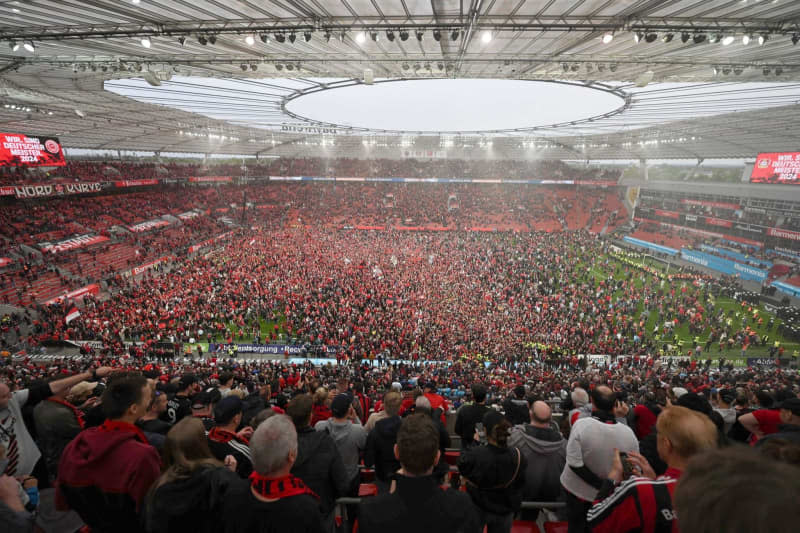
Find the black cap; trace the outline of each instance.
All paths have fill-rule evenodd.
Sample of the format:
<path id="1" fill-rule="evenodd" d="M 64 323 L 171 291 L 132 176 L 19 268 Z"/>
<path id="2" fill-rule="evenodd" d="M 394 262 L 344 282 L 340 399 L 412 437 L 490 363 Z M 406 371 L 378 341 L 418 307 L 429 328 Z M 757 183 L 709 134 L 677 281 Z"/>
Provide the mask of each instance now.
<path id="1" fill-rule="evenodd" d="M 218 403 L 221 398 L 221 394 L 217 388 L 210 388 L 198 393 L 192 397 L 192 409 L 201 409 L 209 405 Z"/>
<path id="2" fill-rule="evenodd" d="M 184 390 L 191 385 L 192 385 L 198 381 L 194 374 L 184 374 L 179 381 L 179 390 Z"/>
<path id="3" fill-rule="evenodd" d="M 787 399 L 780 403 L 780 409 L 785 409 L 791 411 L 795 415 L 800 416 L 800 398 L 793 398 Z"/>
<path id="4" fill-rule="evenodd" d="M 214 418 L 217 424 L 222 425 L 229 423 L 236 415 L 242 413 L 242 401 L 238 396 L 230 395 L 222 399 L 214 408 Z"/>

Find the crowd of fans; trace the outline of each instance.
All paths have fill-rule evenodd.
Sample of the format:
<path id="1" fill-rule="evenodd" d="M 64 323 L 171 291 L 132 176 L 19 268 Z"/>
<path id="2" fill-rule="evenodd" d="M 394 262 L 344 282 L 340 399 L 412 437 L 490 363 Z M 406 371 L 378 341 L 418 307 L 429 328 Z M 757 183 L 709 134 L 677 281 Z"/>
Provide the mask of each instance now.
<path id="1" fill-rule="evenodd" d="M 442 366 L 431 362 L 332 365 L 292 364 L 276 360 L 253 363 L 213 358 L 164 364 L 107 356 L 55 359 L 44 365 L 28 359 L 3 361 L 0 394 L 4 475 L 0 479 L 0 522 L 6 531 L 33 531 L 34 524 L 52 531 L 176 531 L 350 531 L 356 521 L 358 531 L 425 531 L 510 532 L 513 521 L 559 520 L 571 531 L 678 531 L 718 531 L 789 532 L 800 517 L 796 503 L 800 487 L 800 381 L 796 373 L 779 370 L 734 369 L 726 366 L 679 366 L 650 358 L 620 359 L 608 365 L 572 364 L 568 358 L 497 362 L 488 366 L 472 359 Z M 728 506 L 725 496 L 744 486 L 763 512 Z M 453 386 L 465 393 L 455 403 L 439 393 Z M 547 512 L 528 507 L 522 502 L 549 502 Z M 337 498 L 359 496 L 359 504 L 337 505 Z M 455 419 L 454 431 L 446 431 L 446 419 Z"/>

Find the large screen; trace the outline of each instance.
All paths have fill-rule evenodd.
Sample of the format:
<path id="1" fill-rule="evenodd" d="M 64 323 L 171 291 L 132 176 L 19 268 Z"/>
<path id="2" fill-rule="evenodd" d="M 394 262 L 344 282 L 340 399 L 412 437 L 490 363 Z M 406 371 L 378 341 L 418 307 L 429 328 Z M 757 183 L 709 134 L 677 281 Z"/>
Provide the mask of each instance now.
<path id="1" fill-rule="evenodd" d="M 66 164 L 62 148 L 58 138 L 52 137 L 31 136 L 15 133 L 0 133 L 0 166 L 62 166 Z"/>
<path id="2" fill-rule="evenodd" d="M 763 153 L 758 155 L 751 176 L 751 182 L 758 183 L 800 184 L 800 152 L 792 152 L 788 153 Z"/>

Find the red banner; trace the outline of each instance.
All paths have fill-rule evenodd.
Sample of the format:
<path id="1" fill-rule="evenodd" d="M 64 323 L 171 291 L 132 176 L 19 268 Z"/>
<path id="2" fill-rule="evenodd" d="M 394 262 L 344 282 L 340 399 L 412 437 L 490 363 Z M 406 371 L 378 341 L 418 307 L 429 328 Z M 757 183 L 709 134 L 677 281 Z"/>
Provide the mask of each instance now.
<path id="1" fill-rule="evenodd" d="M 800 241 L 800 232 L 797 232 L 789 230 L 774 228 L 769 228 L 766 233 L 770 236 L 788 239 L 796 241 Z"/>
<path id="2" fill-rule="evenodd" d="M 86 234 L 55 242 L 57 243 L 43 242 L 38 244 L 39 248 L 44 252 L 55 253 L 77 249 L 94 245 L 102 242 L 109 241 L 109 237 L 97 235 Z"/>
<path id="3" fill-rule="evenodd" d="M 4 187 L 0 187 L 0 196 L 14 196 L 15 194 L 15 190 L 13 186 L 2 186 Z"/>
<path id="4" fill-rule="evenodd" d="M 135 267 L 131 269 L 130 274 L 134 276 L 141 274 L 146 271 L 150 269 L 163 262 L 169 261 L 174 259 L 174 256 L 164 256 L 148 263 Z"/>
<path id="5" fill-rule="evenodd" d="M 38 137 L 15 133 L 0 133 L 0 166 L 64 166 L 66 163 L 60 141 L 55 137 Z"/>
<path id="6" fill-rule="evenodd" d="M 655 212 L 656 215 L 668 218 L 677 219 L 679 218 L 679 214 L 675 212 L 667 211 L 656 209 Z"/>
<path id="7" fill-rule="evenodd" d="M 760 248 L 763 246 L 763 243 L 754 240 L 741 237 L 728 235 L 724 235 L 724 238 L 728 240 Z"/>
<path id="8" fill-rule="evenodd" d="M 193 253 L 201 249 L 206 246 L 208 246 L 225 238 L 230 236 L 234 232 L 227 232 L 210 239 L 201 242 L 189 247 L 189 253 Z"/>
<path id="9" fill-rule="evenodd" d="M 2 188 L 3 195 L 7 195 L 6 193 L 8 189 L 12 189 L 14 195 L 18 198 L 37 198 L 55 196 L 60 196 L 100 192 L 103 188 L 103 184 L 98 182 L 86 182 L 82 183 L 61 183 L 34 185 L 16 185 Z"/>
<path id="10" fill-rule="evenodd" d="M 0 268 L 4 267 L 12 263 L 13 261 L 13 259 L 6 257 L 0 257 Z"/>
<path id="11" fill-rule="evenodd" d="M 800 153 L 796 152 L 791 152 L 787 153 L 760 153 L 757 158 L 751 174 L 751 183 L 800 184 Z"/>
<path id="12" fill-rule="evenodd" d="M 730 228 L 734 225 L 731 221 L 710 217 L 706 217 L 705 220 L 707 224 L 722 227 Z"/>
<path id="13" fill-rule="evenodd" d="M 128 229 L 132 232 L 138 233 L 165 226 L 170 225 L 169 221 L 161 219 L 152 220 L 143 222 L 128 226 Z"/>
<path id="14" fill-rule="evenodd" d="M 205 176 L 203 177 L 189 177 L 187 181 L 197 183 L 222 182 L 231 182 L 233 177 L 225 176 Z"/>
<path id="15" fill-rule="evenodd" d="M 61 301 L 65 299 L 77 300 L 81 300 L 86 296 L 90 294 L 95 295 L 99 293 L 99 285 L 95 284 L 89 285 L 66 294 L 52 299 L 45 302 L 46 305 L 50 305 Z"/>
<path id="16" fill-rule="evenodd" d="M 689 199 L 682 199 L 681 203 L 689 205 L 695 205 L 720 208 L 736 210 L 741 208 L 741 206 L 737 204 L 723 202 L 705 201 Z"/>
<path id="17" fill-rule="evenodd" d="M 134 187 L 156 185 L 158 186 L 159 180 L 155 179 L 143 179 L 139 180 L 127 180 L 115 181 L 114 185 L 119 188 Z"/>

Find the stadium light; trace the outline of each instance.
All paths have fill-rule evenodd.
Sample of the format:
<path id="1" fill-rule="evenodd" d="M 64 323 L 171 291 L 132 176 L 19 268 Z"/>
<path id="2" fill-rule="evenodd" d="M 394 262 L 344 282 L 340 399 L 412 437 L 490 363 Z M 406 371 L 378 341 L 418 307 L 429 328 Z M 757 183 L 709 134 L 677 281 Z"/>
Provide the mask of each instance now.
<path id="1" fill-rule="evenodd" d="M 648 43 L 652 43 L 657 40 L 658 36 L 656 33 L 647 33 L 645 36 L 645 41 Z"/>
<path id="2" fill-rule="evenodd" d="M 151 46 L 151 41 L 149 37 L 145 37 L 140 40 L 142 46 L 149 49 Z"/>
<path id="3" fill-rule="evenodd" d="M 332 35 L 330 31 L 326 31 L 324 34 L 324 38 L 326 42 L 330 42 L 331 37 Z"/>
<path id="4" fill-rule="evenodd" d="M 764 76 L 768 76 L 771 72 L 771 69 L 768 67 L 764 67 L 762 71 L 762 73 Z"/>
<path id="5" fill-rule="evenodd" d="M 603 35 L 602 40 L 603 44 L 608 44 L 612 42 L 614 37 L 613 32 L 608 32 Z"/>
<path id="6" fill-rule="evenodd" d="M 733 71 L 735 75 L 741 75 L 743 72 L 743 68 L 741 67 L 734 67 Z"/>
<path id="7" fill-rule="evenodd" d="M 742 44 L 745 45 L 749 45 L 751 38 L 749 35 L 745 34 L 742 38 Z"/>
<path id="8" fill-rule="evenodd" d="M 27 41 L 23 43 L 23 46 L 27 51 L 32 53 L 35 52 L 35 46 L 32 41 Z"/>
<path id="9" fill-rule="evenodd" d="M 387 30 L 386 32 L 386 36 L 388 41 L 393 42 L 395 39 L 395 35 L 393 31 L 391 30 Z"/>
<path id="10" fill-rule="evenodd" d="M 702 33 L 697 34 L 693 35 L 693 42 L 696 44 L 700 44 L 706 41 L 707 37 L 707 35 Z"/>
<path id="11" fill-rule="evenodd" d="M 484 44 L 491 42 L 493 36 L 491 31 L 485 30 L 482 34 L 481 39 Z"/>
<path id="12" fill-rule="evenodd" d="M 286 39 L 286 37 L 284 33 L 276 33 L 275 36 L 275 40 L 279 43 L 284 43 Z"/>
<path id="13" fill-rule="evenodd" d="M 715 43 L 721 40 L 722 38 L 721 34 L 713 34 L 709 36 L 709 42 L 711 43 Z"/>
<path id="14" fill-rule="evenodd" d="M 20 45 L 14 41 L 9 42 L 9 46 L 12 52 L 15 52 L 19 50 Z"/>
<path id="15" fill-rule="evenodd" d="M 245 39 L 246 44 L 250 46 L 253 46 L 255 43 L 255 39 L 253 35 L 247 35 Z"/>
<path id="16" fill-rule="evenodd" d="M 459 30 L 454 30 L 451 34 L 451 40 L 454 41 L 458 40 L 460 36 L 460 34 Z"/>
<path id="17" fill-rule="evenodd" d="M 296 34 L 293 32 L 289 34 L 289 40 L 291 44 L 295 44 L 294 43 L 296 40 Z"/>
<path id="18" fill-rule="evenodd" d="M 674 34 L 672 33 L 666 33 L 662 38 L 662 42 L 667 43 L 671 42 L 674 38 Z"/>
<path id="19" fill-rule="evenodd" d="M 370 37 L 373 42 L 378 42 L 379 38 L 379 35 L 377 31 L 374 31 L 370 32 Z"/>
<path id="20" fill-rule="evenodd" d="M 685 44 L 688 42 L 691 36 L 688 32 L 683 32 L 681 35 L 681 42 Z"/>
<path id="21" fill-rule="evenodd" d="M 259 36 L 262 43 L 267 44 L 271 41 L 270 40 L 269 35 L 265 33 L 266 34 L 262 34 Z"/>
<path id="22" fill-rule="evenodd" d="M 639 43 L 642 39 L 643 38 L 643 34 L 640 32 L 635 32 L 633 37 L 635 43 Z"/>
<path id="23" fill-rule="evenodd" d="M 436 42 L 439 42 L 441 39 L 441 34 L 440 30 L 437 29 L 432 32 L 433 37 Z"/>
<path id="24" fill-rule="evenodd" d="M 216 44 L 217 38 L 215 35 L 210 35 L 208 38 L 208 40 L 209 44 L 214 45 Z"/>
<path id="25" fill-rule="evenodd" d="M 199 43 L 204 46 L 206 46 L 208 43 L 206 36 L 200 35 L 197 38 Z"/>
<path id="26" fill-rule="evenodd" d="M 305 42 L 310 42 L 310 41 L 312 37 L 312 33 L 309 31 L 307 31 L 303 34 Z"/>
<path id="27" fill-rule="evenodd" d="M 186 41 L 186 37 L 184 36 L 180 36 L 178 39 L 179 44 L 183 47 L 184 46 Z"/>
<path id="28" fill-rule="evenodd" d="M 721 41 L 722 45 L 725 46 L 732 44 L 735 39 L 735 37 L 731 35 L 729 35 L 724 37 Z"/>
<path id="29" fill-rule="evenodd" d="M 423 41 L 424 31 L 421 30 L 417 30 L 416 33 L 416 37 L 419 42 Z"/>
<path id="30" fill-rule="evenodd" d="M 401 30 L 399 33 L 401 42 L 402 41 L 407 41 L 409 37 L 409 32 L 405 30 Z"/>
<path id="31" fill-rule="evenodd" d="M 759 46 L 763 46 L 767 40 L 768 40 L 769 36 L 765 34 L 761 34 L 758 38 L 758 44 Z"/>
<path id="32" fill-rule="evenodd" d="M 793 45 L 797 45 L 798 42 L 800 42 L 800 34 L 796 33 L 795 32 L 792 36 L 791 40 L 793 44 Z"/>
<path id="33" fill-rule="evenodd" d="M 355 39 L 358 44 L 363 44 L 366 40 L 366 36 L 365 32 L 362 31 L 357 34 Z"/>
<path id="34" fill-rule="evenodd" d="M 783 72 L 783 71 L 782 67 L 776 67 L 775 70 L 775 75 L 778 76 L 782 74 Z"/>

